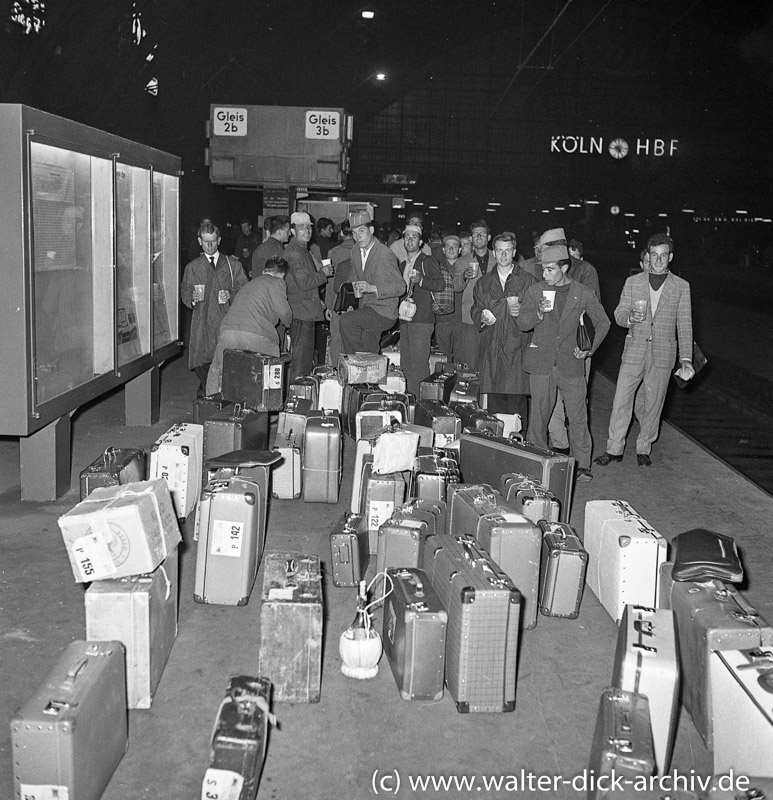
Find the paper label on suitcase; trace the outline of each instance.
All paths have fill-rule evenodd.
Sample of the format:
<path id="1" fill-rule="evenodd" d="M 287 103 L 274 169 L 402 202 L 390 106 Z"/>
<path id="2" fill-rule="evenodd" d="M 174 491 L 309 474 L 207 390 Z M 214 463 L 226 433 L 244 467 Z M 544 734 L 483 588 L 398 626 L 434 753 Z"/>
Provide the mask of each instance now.
<path id="1" fill-rule="evenodd" d="M 283 364 L 266 364 L 263 368 L 263 387 L 269 389 L 282 389 Z"/>
<path id="2" fill-rule="evenodd" d="M 73 543 L 72 551 L 83 582 L 93 581 L 95 575 L 104 576 L 114 575 L 117 571 L 117 566 L 112 559 L 109 547 L 104 537 L 94 533 L 77 538 Z"/>
<path id="3" fill-rule="evenodd" d="M 368 527 L 371 529 L 377 529 L 392 516 L 395 506 L 394 501 L 375 501 L 371 500 L 368 505 Z"/>
<path id="4" fill-rule="evenodd" d="M 244 526 L 242 522 L 237 521 L 217 520 L 213 520 L 212 527 L 211 554 L 214 555 L 241 558 L 244 532 Z"/>
<path id="5" fill-rule="evenodd" d="M 22 800 L 70 800 L 69 789 L 67 785 L 38 785 L 20 784 L 20 795 Z"/>
<path id="6" fill-rule="evenodd" d="M 238 773 L 228 770 L 218 769 L 209 767 L 206 772 L 202 784 L 201 800 L 239 800 L 244 782 L 244 777 Z"/>

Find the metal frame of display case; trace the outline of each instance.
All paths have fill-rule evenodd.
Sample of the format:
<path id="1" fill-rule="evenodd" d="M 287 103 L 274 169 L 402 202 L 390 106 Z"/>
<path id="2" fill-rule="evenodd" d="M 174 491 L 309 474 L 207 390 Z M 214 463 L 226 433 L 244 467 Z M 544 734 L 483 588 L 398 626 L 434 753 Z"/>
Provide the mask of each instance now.
<path id="1" fill-rule="evenodd" d="M 70 416 L 80 406 L 122 385 L 126 385 L 126 425 L 149 425 L 158 419 L 159 365 L 179 352 L 179 181 L 181 161 L 178 157 L 24 105 L 0 104 L 0 210 L 5 227 L 0 255 L 0 375 L 0 435 L 21 437 L 22 500 L 53 500 L 70 486 Z M 99 209 L 101 228 L 94 221 L 96 212 L 91 207 L 89 220 L 91 271 L 87 276 L 94 294 L 89 301 L 93 329 L 83 334 L 98 339 L 98 329 L 112 328 L 112 369 L 108 349 L 102 357 L 105 371 L 41 400 L 36 335 L 48 321 L 36 318 L 36 282 L 43 273 L 36 269 L 32 147 L 39 144 L 89 158 L 89 170 L 96 161 L 104 173 L 111 162 L 110 265 L 94 263 L 93 241 L 98 231 L 101 245 L 106 249 L 105 208 Z M 147 284 L 140 287 L 147 299 L 147 351 L 119 364 L 118 282 L 118 235 L 117 172 L 119 165 L 147 172 L 146 231 L 139 230 L 147 244 L 147 265 L 132 251 L 131 269 L 147 273 Z M 156 294 L 154 290 L 154 243 L 155 179 L 158 174 L 174 180 L 163 184 L 163 191 L 169 191 L 176 224 L 167 232 L 175 241 L 165 240 L 163 249 L 170 259 L 164 265 L 164 296 L 166 305 L 173 308 L 167 343 L 156 346 Z M 112 321 L 99 316 L 95 288 L 108 292 L 112 281 Z M 106 195 L 105 174 L 96 177 L 92 178 L 90 203 L 97 189 Z M 60 283 L 71 277 L 63 270 Z M 98 269 L 107 270 L 98 278 Z"/>

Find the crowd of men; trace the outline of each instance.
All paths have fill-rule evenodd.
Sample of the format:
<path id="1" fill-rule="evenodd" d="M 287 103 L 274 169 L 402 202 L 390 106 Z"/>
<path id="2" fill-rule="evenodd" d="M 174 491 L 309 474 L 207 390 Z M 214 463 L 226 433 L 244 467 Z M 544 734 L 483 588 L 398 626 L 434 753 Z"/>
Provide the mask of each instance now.
<path id="1" fill-rule="evenodd" d="M 267 218 L 262 243 L 245 224 L 233 257 L 220 253 L 220 230 L 206 218 L 196 233 L 201 253 L 186 266 L 181 289 L 182 302 L 192 310 L 188 363 L 200 380 L 199 396 L 220 392 L 223 354 L 227 348 L 247 349 L 273 356 L 290 349 L 289 379 L 309 374 L 317 361 L 336 365 L 340 353 L 379 352 L 384 335 L 399 331 L 401 363 L 408 391 L 418 396 L 420 383 L 429 373 L 429 357 L 433 340 L 450 362 L 461 362 L 478 372 L 481 400 L 491 412 L 519 414 L 529 441 L 543 448 L 575 457 L 578 480 L 591 480 L 592 445 L 587 414 L 587 387 L 591 357 L 610 330 L 610 321 L 601 303 L 597 270 L 583 258 L 582 242 L 568 239 L 559 227 L 534 234 L 532 256 L 523 258 L 514 233 L 506 230 L 493 236 L 485 219 L 474 220 L 467 231 L 427 236 L 421 215 L 410 216 L 400 238 L 396 231 L 379 229 L 367 211 L 353 213 L 338 226 L 324 217 L 314 223 L 306 211 Z M 649 467 L 669 379 L 678 357 L 678 375 L 687 381 L 693 376 L 690 284 L 669 272 L 675 245 L 667 234 L 654 234 L 641 255 L 641 272 L 627 279 L 613 317 L 627 332 L 604 453 L 593 462 L 604 467 L 621 460 L 634 412 L 639 425 L 636 447 L 638 465 Z M 348 288 L 359 301 L 355 310 L 336 312 L 336 297 Z M 321 352 L 315 346 L 318 323 L 329 321 L 329 344 Z M 577 337 L 581 321 L 592 333 L 589 342 Z"/>

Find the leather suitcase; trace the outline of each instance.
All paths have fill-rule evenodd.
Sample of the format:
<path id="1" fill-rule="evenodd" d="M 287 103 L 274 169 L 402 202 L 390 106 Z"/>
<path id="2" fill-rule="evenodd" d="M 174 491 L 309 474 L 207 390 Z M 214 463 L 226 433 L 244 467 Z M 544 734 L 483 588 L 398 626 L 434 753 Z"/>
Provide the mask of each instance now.
<path id="1" fill-rule="evenodd" d="M 462 429 L 484 430 L 501 437 L 504 429 L 504 423 L 499 419 L 480 407 L 474 400 L 473 402 L 450 402 L 449 407 L 460 417 Z"/>
<path id="2" fill-rule="evenodd" d="M 230 677 L 224 698 L 217 712 L 211 740 L 210 766 L 206 771 L 202 784 L 202 798 L 232 798 L 236 800 L 252 800 L 256 797 L 266 753 L 269 724 L 274 724 L 274 717 L 270 710 L 272 685 L 268 679 L 239 675 Z"/>
<path id="3" fill-rule="evenodd" d="M 410 568 L 392 568 L 387 572 L 393 588 L 384 605 L 383 629 L 383 645 L 402 700 L 438 701 L 443 697 L 447 614 L 426 575 L 421 569 Z"/>
<path id="4" fill-rule="evenodd" d="M 536 523 L 542 520 L 549 522 L 558 522 L 560 517 L 560 505 L 552 493 L 542 487 L 540 483 L 534 479 L 527 476 L 514 473 L 502 474 L 500 485 L 500 491 L 504 499 L 512 505 L 514 509 Z"/>
<path id="5" fill-rule="evenodd" d="M 446 404 L 450 401 L 450 396 L 457 382 L 457 377 L 455 373 L 451 374 L 441 371 L 432 374 L 421 381 L 419 389 L 419 401 L 432 400 L 441 402 Z"/>
<path id="6" fill-rule="evenodd" d="M 668 774 L 676 729 L 679 700 L 679 665 L 673 612 L 669 610 L 626 605 L 618 634 L 611 684 L 616 688 L 645 695 L 648 699 L 656 768 L 656 773 L 662 776 Z"/>
<path id="7" fill-rule="evenodd" d="M 361 439 L 356 441 L 354 466 L 353 470 L 352 487 L 350 502 L 350 510 L 354 513 L 360 513 L 363 511 L 362 506 L 362 482 L 365 463 L 373 463 L 373 454 L 374 440 L 370 439 Z"/>
<path id="8" fill-rule="evenodd" d="M 682 682 L 682 702 L 708 749 L 713 748 L 712 699 L 709 666 L 712 651 L 739 650 L 773 647 L 773 628 L 746 600 L 742 594 L 730 585 L 717 580 L 705 583 L 673 582 L 665 576 L 666 585 L 661 592 L 661 604 L 672 609 L 675 616 Z"/>
<path id="9" fill-rule="evenodd" d="M 272 553 L 265 554 L 260 627 L 261 633 L 258 672 L 272 681 L 274 688 L 274 701 L 279 702 L 318 702 L 320 698 L 323 624 L 323 601 L 320 565 L 318 556 L 298 553 Z"/>
<path id="10" fill-rule="evenodd" d="M 277 429 L 277 437 L 291 433 L 299 435 L 303 437 L 308 419 L 313 417 L 324 416 L 324 412 L 311 408 L 311 402 L 307 399 L 294 397 L 288 399 L 283 410 L 278 414 Z"/>
<path id="11" fill-rule="evenodd" d="M 193 423 L 204 425 L 206 421 L 213 415 L 222 411 L 232 409 L 235 403 L 225 400 L 219 395 L 214 395 L 194 399 L 193 410 Z"/>
<path id="12" fill-rule="evenodd" d="M 380 404 L 382 408 L 360 410 L 356 415 L 354 434 L 354 438 L 358 439 L 373 439 L 380 433 L 386 429 L 391 427 L 394 423 L 401 424 L 404 419 L 402 412 L 397 407 L 391 408 L 383 407 L 390 404 Z"/>
<path id="13" fill-rule="evenodd" d="M 89 642 L 76 641 L 69 644 L 60 658 L 32 696 L 13 716 L 11 723 L 14 787 L 16 800 L 59 798 L 74 800 L 99 800 L 128 746 L 128 719 L 126 703 L 125 647 L 118 641 Z"/>
<path id="14" fill-rule="evenodd" d="M 377 556 L 376 574 L 386 571 L 389 567 L 409 567 L 418 568 L 422 563 L 422 557 L 423 545 L 429 531 L 428 523 L 410 511 L 404 514 L 401 508 L 397 508 L 389 519 L 382 524 L 378 531 Z"/>
<path id="15" fill-rule="evenodd" d="M 514 438 L 495 437 L 485 431 L 471 431 L 462 433 L 460 440 L 460 467 L 464 483 L 482 483 L 499 486 L 502 473 L 521 473 L 536 479 L 555 496 L 560 506 L 560 522 L 569 522 L 575 466 L 575 460 L 537 447 Z"/>
<path id="16" fill-rule="evenodd" d="M 378 384 L 386 378 L 388 364 L 386 356 L 366 352 L 351 354 L 340 354 L 338 365 L 339 380 L 343 385 L 350 384 L 356 384 L 365 382 Z"/>
<path id="17" fill-rule="evenodd" d="M 313 409 L 319 409 L 319 379 L 315 376 L 306 376 L 302 377 L 297 377 L 288 385 L 287 398 L 295 397 L 309 400 Z"/>
<path id="18" fill-rule="evenodd" d="M 653 528 L 624 500 L 599 500 L 586 502 L 585 510 L 583 543 L 588 554 L 587 584 L 613 619 L 619 623 L 625 604 L 655 607 L 660 566 L 667 558 L 667 543 L 664 537 Z"/>
<path id="19" fill-rule="evenodd" d="M 411 475 L 411 480 L 408 492 L 410 497 L 432 500 L 446 501 L 449 484 L 456 484 L 460 482 L 460 475 L 456 466 L 456 462 L 433 455 L 421 455 L 416 457 Z"/>
<path id="20" fill-rule="evenodd" d="M 392 473 L 384 475 L 380 475 L 372 473 L 372 462 L 365 462 L 362 473 L 360 506 L 367 521 L 369 534 L 369 551 L 372 555 L 378 553 L 378 531 L 382 524 L 393 515 L 394 509 L 405 501 L 406 483 L 402 473 Z"/>
<path id="21" fill-rule="evenodd" d="M 648 699 L 643 695 L 611 687 L 604 690 L 601 697 L 589 762 L 589 769 L 596 779 L 605 778 L 604 785 L 609 785 L 613 775 L 619 779 L 632 781 L 655 775 L 655 767 Z M 606 800 L 608 793 L 595 786 L 587 792 L 589 800 Z"/>
<path id="22" fill-rule="evenodd" d="M 342 472 L 342 439 L 339 419 L 337 415 L 326 415 L 322 417 L 312 417 L 307 421 L 303 451 L 303 501 L 310 502 L 337 503 Z"/>
<path id="23" fill-rule="evenodd" d="M 131 448 L 118 448 L 108 447 L 102 455 L 80 472 L 80 501 L 86 498 L 95 488 L 112 486 L 142 481 L 146 480 L 146 454 L 143 449 Z"/>
<path id="24" fill-rule="evenodd" d="M 393 392 L 385 391 L 380 386 L 378 391 L 368 393 L 360 406 L 360 410 L 363 410 L 364 404 L 385 401 L 402 403 L 405 407 L 405 411 L 401 407 L 399 410 L 403 411 L 403 421 L 406 422 L 414 423 L 415 410 L 416 400 L 415 395 L 404 391 L 400 392 Z M 368 408 L 375 408 L 375 406 L 368 406 Z"/>
<path id="25" fill-rule="evenodd" d="M 237 405 L 232 409 L 219 412 L 208 419 L 204 426 L 204 462 L 221 455 L 242 449 L 268 451 L 269 415 L 242 408 Z M 207 482 L 207 472 L 203 469 L 202 486 Z"/>
<path id="26" fill-rule="evenodd" d="M 679 534 L 671 540 L 674 566 L 672 574 L 674 580 L 706 581 L 715 578 L 732 583 L 741 583 L 745 575 L 735 541 L 732 537 L 716 532 L 700 529 L 694 529 Z"/>
<path id="27" fill-rule="evenodd" d="M 338 587 L 356 587 L 365 576 L 370 560 L 367 522 L 364 516 L 358 513 L 346 512 L 336 525 L 330 535 L 332 574 L 333 584 Z"/>
<path id="28" fill-rule="evenodd" d="M 477 530 L 471 532 L 479 543 L 518 589 L 522 597 L 521 612 L 521 628 L 530 630 L 536 626 L 537 620 L 540 568 L 540 559 L 542 548 L 542 531 L 539 526 L 527 519 L 522 515 L 508 510 L 506 506 L 499 505 L 495 511 L 483 514 L 478 521 Z"/>
<path id="29" fill-rule="evenodd" d="M 178 605 L 178 577 L 179 569 L 178 548 L 176 547 L 153 573 L 125 578 L 93 581 L 84 595 L 86 623 L 86 636 L 89 641 L 118 640 L 125 646 L 126 654 L 127 707 L 149 709 L 177 635 Z"/>
<path id="30" fill-rule="evenodd" d="M 365 399 L 370 394 L 381 391 L 377 383 L 367 383 L 365 384 L 347 384 L 343 386 L 343 397 L 342 426 L 343 432 L 353 438 L 357 438 L 355 435 L 355 429 L 356 415 Z"/>
<path id="31" fill-rule="evenodd" d="M 412 514 L 418 518 L 425 521 L 428 526 L 428 531 L 427 535 L 432 535 L 446 532 L 446 526 L 447 506 L 445 502 L 441 500 L 429 500 L 421 498 L 410 498 L 400 509 L 401 513 L 406 514 Z"/>
<path id="32" fill-rule="evenodd" d="M 435 434 L 435 446 L 443 447 L 458 439 L 461 433 L 461 420 L 447 405 L 435 400 L 421 400 L 417 403 L 414 418 L 415 424 L 432 428 Z"/>
<path id="33" fill-rule="evenodd" d="M 711 688 L 713 723 L 713 769 L 715 773 L 733 771 L 739 774 L 773 778 L 773 649 L 712 651 L 709 666 Z"/>
<path id="34" fill-rule="evenodd" d="M 302 488 L 302 452 L 301 445 L 303 441 L 303 435 L 292 432 L 282 435 L 277 435 L 273 450 L 280 455 L 282 460 L 278 462 L 272 471 L 271 480 L 271 497 L 279 499 L 296 499 L 301 496 Z"/>
<path id="35" fill-rule="evenodd" d="M 446 643 L 446 684 L 460 712 L 503 712 L 515 710 L 515 699 L 521 596 L 517 589 L 486 552 L 472 537 L 438 534 L 427 538 L 424 550 L 423 568 L 448 615 Z"/>
<path id="36" fill-rule="evenodd" d="M 457 382 L 449 397 L 449 404 L 458 403 L 477 403 L 480 392 L 479 383 L 477 378 L 471 379 L 458 378 Z"/>
<path id="37" fill-rule="evenodd" d="M 587 554 L 573 528 L 565 523 L 546 523 L 542 520 L 539 524 L 543 531 L 540 574 L 539 606 L 541 614 L 548 616 L 576 618 L 579 613 L 585 581 L 588 558 Z"/>
<path id="38" fill-rule="evenodd" d="M 500 507 L 502 497 L 490 485 L 482 484 L 455 484 L 450 487 L 447 498 L 448 514 L 448 521 L 447 532 L 452 535 L 469 535 L 473 537 L 476 533 L 480 517 L 484 514 L 496 512 Z M 504 510 L 513 511 L 509 506 Z"/>
<path id="39" fill-rule="evenodd" d="M 172 500 L 178 519 L 186 519 L 198 502 L 201 489 L 201 478 L 203 463 L 203 426 L 190 423 L 181 423 L 173 426 L 154 443 L 151 449 L 148 479 L 164 478 L 167 482 Z"/>
<path id="40" fill-rule="evenodd" d="M 277 357 L 263 355 L 250 351 L 226 349 L 223 356 L 222 388 L 221 393 L 223 398 L 247 408 L 262 412 L 282 410 L 286 380 L 286 369 L 292 357 L 288 354 L 283 354 Z"/>

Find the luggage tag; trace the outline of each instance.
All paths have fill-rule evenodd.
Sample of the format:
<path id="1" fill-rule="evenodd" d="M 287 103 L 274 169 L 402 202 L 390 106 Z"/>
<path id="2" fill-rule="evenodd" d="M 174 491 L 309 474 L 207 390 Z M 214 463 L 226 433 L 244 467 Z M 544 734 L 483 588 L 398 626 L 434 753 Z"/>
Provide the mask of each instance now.
<path id="1" fill-rule="evenodd" d="M 208 768 L 202 781 L 201 800 L 239 800 L 244 781 L 244 777 L 238 773 L 228 770 Z"/>

